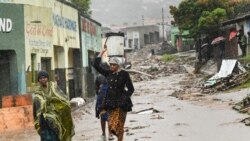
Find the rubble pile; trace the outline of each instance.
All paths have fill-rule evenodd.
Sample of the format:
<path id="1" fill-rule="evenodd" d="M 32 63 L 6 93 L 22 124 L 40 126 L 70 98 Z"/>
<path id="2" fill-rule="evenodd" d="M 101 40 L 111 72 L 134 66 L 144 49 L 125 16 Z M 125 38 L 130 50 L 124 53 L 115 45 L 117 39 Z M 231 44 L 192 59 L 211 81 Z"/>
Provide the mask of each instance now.
<path id="1" fill-rule="evenodd" d="M 149 59 L 152 55 L 152 50 L 159 50 L 161 48 L 160 45 L 161 44 L 151 44 L 153 45 L 148 45 L 138 50 L 136 50 L 128 54 L 127 55 L 128 62 L 130 62 L 136 60 L 142 60 Z"/>
<path id="2" fill-rule="evenodd" d="M 174 62 L 179 64 L 180 65 L 188 65 L 186 64 L 193 66 L 194 66 L 197 60 L 196 59 L 196 55 L 194 50 L 189 50 L 191 51 L 182 52 L 174 54 L 176 56 L 176 60 L 175 58 Z"/>
<path id="3" fill-rule="evenodd" d="M 205 75 L 207 75 L 211 76 L 217 73 L 217 64 L 215 60 L 209 60 L 202 66 L 201 67 L 199 70 L 199 72 Z"/>
<path id="4" fill-rule="evenodd" d="M 225 78 L 221 78 L 217 80 L 216 84 L 215 84 L 211 86 L 205 86 L 202 88 L 202 92 L 208 94 L 214 93 L 218 91 L 225 91 L 229 89 L 240 85 L 241 84 L 246 83 L 244 82 L 248 81 L 248 74 L 249 76 L 248 72 L 244 72 L 246 73 L 238 74 L 233 74 Z"/>
<path id="5" fill-rule="evenodd" d="M 187 99 L 182 97 L 188 95 L 202 95 L 200 85 L 202 83 L 202 79 L 201 75 L 196 75 L 198 74 L 194 75 L 188 74 L 184 80 L 179 82 L 180 88 L 175 90 L 171 95 L 172 96 L 177 98 L 181 100 Z"/>
<path id="6" fill-rule="evenodd" d="M 135 52 L 130 53 L 127 57 L 130 62 L 131 62 L 132 68 L 131 70 L 127 70 L 130 72 L 132 79 L 134 82 L 151 80 L 151 79 L 168 76 L 171 74 L 189 73 L 193 73 L 193 67 L 191 67 L 195 62 L 195 54 L 193 51 L 174 54 L 175 58 L 174 60 L 167 62 L 162 61 L 162 56 L 158 55 L 153 55 L 152 50 L 153 49 L 158 51 L 162 50 L 162 44 L 155 44 L 153 45 L 149 45 Z M 168 45 L 164 44 L 166 49 Z"/>
<path id="7" fill-rule="evenodd" d="M 246 97 L 241 101 L 237 103 L 233 106 L 233 109 L 239 111 L 237 112 L 243 113 L 250 114 L 250 95 L 249 95 Z M 241 121 L 246 124 L 244 125 L 250 126 L 250 117 L 246 118 Z"/>
<path id="8" fill-rule="evenodd" d="M 132 61 L 133 61 L 134 58 L 139 59 L 148 59 L 153 55 L 158 55 L 160 56 L 166 54 L 172 54 L 177 52 L 177 49 L 168 43 L 166 41 L 165 43 L 161 43 L 155 44 L 147 45 L 140 49 L 135 51 L 135 52 L 128 54 L 128 59 L 130 59 L 129 62 Z"/>
<path id="9" fill-rule="evenodd" d="M 135 61 L 132 65 L 134 70 L 139 70 L 136 72 L 138 73 L 133 73 L 133 71 L 131 71 L 131 76 L 134 82 L 142 81 L 144 80 L 148 80 L 156 78 L 168 76 L 171 74 L 187 73 L 186 72 L 186 70 L 184 66 L 169 62 L 163 62 L 156 59 L 151 59 L 153 58 L 144 61 L 136 62 Z M 141 72 L 143 72 L 143 73 L 140 73 Z"/>
<path id="10" fill-rule="evenodd" d="M 177 53 L 177 49 L 167 42 L 163 42 L 160 46 L 160 47 L 156 52 L 157 55 L 162 55 L 168 53 L 166 54 L 170 54 Z"/>
<path id="11" fill-rule="evenodd" d="M 204 83 L 202 87 L 202 92 L 207 94 L 212 93 L 214 93 L 218 91 L 224 91 L 237 86 L 246 82 L 249 80 L 249 72 L 245 70 L 237 60 L 223 60 L 222 63 L 221 67 L 219 72 L 206 81 Z"/>

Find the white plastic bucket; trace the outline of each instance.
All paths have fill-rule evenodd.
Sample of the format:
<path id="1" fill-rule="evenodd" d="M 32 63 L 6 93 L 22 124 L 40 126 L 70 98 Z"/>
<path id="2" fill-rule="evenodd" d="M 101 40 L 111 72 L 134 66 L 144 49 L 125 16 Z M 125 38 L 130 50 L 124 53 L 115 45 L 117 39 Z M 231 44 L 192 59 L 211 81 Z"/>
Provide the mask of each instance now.
<path id="1" fill-rule="evenodd" d="M 113 57 L 115 56 L 120 57 L 124 56 L 124 37 L 120 36 L 112 36 L 108 37 L 106 42 L 107 48 L 107 52 L 109 57 Z"/>

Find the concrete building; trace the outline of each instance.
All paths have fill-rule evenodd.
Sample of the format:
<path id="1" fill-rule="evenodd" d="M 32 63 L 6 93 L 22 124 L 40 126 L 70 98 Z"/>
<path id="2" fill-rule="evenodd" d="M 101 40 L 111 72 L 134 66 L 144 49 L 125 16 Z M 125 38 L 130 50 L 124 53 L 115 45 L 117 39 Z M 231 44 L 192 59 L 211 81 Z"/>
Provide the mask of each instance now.
<path id="1" fill-rule="evenodd" d="M 146 26 L 141 26 L 129 27 L 122 29 L 122 33 L 123 31 L 125 34 L 125 47 L 135 49 L 139 49 L 143 47 L 148 44 L 152 44 L 157 43 L 160 41 L 159 32 L 159 27 L 155 25 L 144 25 Z"/>
<path id="2" fill-rule="evenodd" d="M 91 76 L 92 81 L 88 81 L 87 76 L 86 68 L 91 68 L 89 61 L 101 47 L 101 24 L 90 19 L 83 17 L 77 9 L 69 3 L 61 1 L 53 0 L 30 1 L 16 0 L 5 0 L 0 2 L 0 65 L 2 66 L 0 70 L 0 76 L 4 81 L 0 82 L 1 89 L 0 92 L 0 100 L 3 95 L 14 95 L 19 94 L 32 93 L 37 82 L 37 72 L 41 70 L 45 70 L 49 72 L 51 81 L 56 81 L 61 89 L 71 98 L 79 96 L 86 96 L 86 88 L 93 85 L 94 71 Z"/>
<path id="3" fill-rule="evenodd" d="M 247 44 L 248 42 L 247 49 L 247 55 L 249 55 L 250 53 L 250 13 L 244 13 L 246 14 L 242 14 L 242 15 L 224 22 L 225 23 L 222 23 L 226 38 L 230 38 L 229 37 L 231 33 L 232 32 L 236 32 L 240 30 L 241 29 L 243 30 L 244 34 L 247 38 Z M 229 47 L 227 48 L 226 49 L 226 56 L 234 57 L 234 58 L 240 55 L 241 55 L 241 50 L 238 45 L 238 38 L 233 38 L 233 39 L 229 41 L 227 39 L 226 43 L 226 47 Z"/>
<path id="4" fill-rule="evenodd" d="M 81 26 L 81 40 L 82 46 L 81 44 L 82 50 L 82 60 L 83 72 L 82 70 L 83 78 L 83 85 L 82 83 L 83 92 L 84 96 L 90 96 L 94 94 L 95 94 L 95 88 L 94 81 L 96 76 L 96 72 L 94 68 L 92 66 L 94 59 L 98 53 L 101 49 L 102 44 L 101 29 L 101 24 L 91 19 L 81 16 L 80 18 Z"/>
<path id="5" fill-rule="evenodd" d="M 21 93 L 26 93 L 26 84 L 25 77 L 26 73 L 25 58 L 25 45 L 24 38 L 25 40 L 24 31 L 25 33 L 24 24 L 24 9 L 23 5 L 19 5 L 1 4 L 0 7 L 0 19 L 1 23 L 0 30 L 0 65 L 1 67 L 0 72 L 0 76 L 1 80 L 0 85 L 1 89 L 0 90 L 0 101 L 2 96 L 7 95 L 13 95 Z M 12 14 L 9 13 L 11 12 Z"/>
<path id="6" fill-rule="evenodd" d="M 106 36 L 104 36 L 108 33 L 112 32 L 112 29 L 108 27 L 103 27 L 101 28 L 102 32 L 102 38 L 106 38 Z"/>

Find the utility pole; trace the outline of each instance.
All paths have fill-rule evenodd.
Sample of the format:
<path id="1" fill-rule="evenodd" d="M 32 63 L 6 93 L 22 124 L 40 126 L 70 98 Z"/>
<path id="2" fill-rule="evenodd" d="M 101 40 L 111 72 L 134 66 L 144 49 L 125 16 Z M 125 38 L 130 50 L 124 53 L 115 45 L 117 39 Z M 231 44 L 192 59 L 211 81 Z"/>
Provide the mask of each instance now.
<path id="1" fill-rule="evenodd" d="M 165 37 L 164 32 L 165 34 L 164 29 L 164 8 L 162 8 L 162 30 L 163 38 L 163 42 L 165 42 L 165 38 L 164 35 Z"/>
<path id="2" fill-rule="evenodd" d="M 142 15 L 142 24 L 144 27 L 144 15 Z"/>

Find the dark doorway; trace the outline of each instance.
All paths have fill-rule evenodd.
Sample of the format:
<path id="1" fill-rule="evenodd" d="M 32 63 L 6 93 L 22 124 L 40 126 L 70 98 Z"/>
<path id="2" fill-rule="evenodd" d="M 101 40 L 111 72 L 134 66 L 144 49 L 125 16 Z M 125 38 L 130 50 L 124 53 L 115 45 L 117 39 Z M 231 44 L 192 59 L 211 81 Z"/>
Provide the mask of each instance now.
<path id="1" fill-rule="evenodd" d="M 96 73 L 92 66 L 94 62 L 94 59 L 96 56 L 95 52 L 89 50 L 88 53 L 88 58 L 89 62 L 88 69 L 89 70 L 87 74 L 87 92 L 89 97 L 94 96 L 95 92 L 95 88 L 94 81 Z"/>
<path id="2" fill-rule="evenodd" d="M 41 61 L 41 69 L 48 72 L 51 71 L 51 58 L 43 58 L 42 56 Z"/>
<path id="3" fill-rule="evenodd" d="M 51 58 L 47 57 L 42 57 L 41 60 L 41 70 L 47 71 L 49 73 L 50 79 L 51 80 L 53 80 L 52 76 L 51 65 Z"/>
<path id="4" fill-rule="evenodd" d="M 139 39 L 137 38 L 135 39 L 134 40 L 134 49 L 139 49 Z"/>
<path id="5" fill-rule="evenodd" d="M 151 44 L 155 43 L 155 38 L 154 33 L 150 32 L 149 34 L 150 38 L 150 42 Z"/>
<path id="6" fill-rule="evenodd" d="M 145 34 L 144 35 L 144 44 L 146 45 L 150 43 L 149 40 L 149 35 Z"/>
<path id="7" fill-rule="evenodd" d="M 64 48 L 59 46 L 54 46 L 54 57 L 55 73 L 55 81 L 56 81 L 59 88 L 66 94 L 66 76 L 65 59 L 65 55 Z"/>
<path id="8" fill-rule="evenodd" d="M 156 42 L 159 42 L 160 39 L 159 32 L 155 31 L 155 38 Z"/>
<path id="9" fill-rule="evenodd" d="M 17 61 L 16 54 L 14 50 L 4 50 L 0 51 L 0 67 L 1 65 L 0 72 L 0 79 L 1 77 L 0 86 L 0 108 L 1 106 L 2 96 L 7 95 L 14 95 L 18 93 L 18 76 L 17 65 Z"/>
<path id="10" fill-rule="evenodd" d="M 76 95 L 75 88 L 75 81 L 74 83 L 75 80 L 73 78 L 69 78 L 68 82 L 69 80 L 69 98 L 71 99 L 77 97 Z M 74 74 L 74 69 L 68 69 L 69 73 L 68 74 L 69 76 L 73 76 Z"/>
<path id="11" fill-rule="evenodd" d="M 82 87 L 81 70 L 82 62 L 80 49 L 76 49 L 70 48 L 68 53 L 68 57 L 70 61 L 68 62 L 69 64 L 67 65 L 71 68 L 68 68 L 68 75 L 67 73 L 68 79 L 69 95 L 70 99 L 77 97 L 81 97 L 82 95 L 82 90 L 81 85 Z"/>
<path id="12" fill-rule="evenodd" d="M 82 95 L 82 77 L 81 77 L 82 75 L 81 70 L 82 62 L 81 53 L 80 49 L 74 49 L 73 52 L 74 73 L 74 79 L 75 77 L 74 81 L 75 95 L 75 97 L 81 97 Z"/>
<path id="13" fill-rule="evenodd" d="M 36 64 L 35 61 L 36 63 L 36 54 L 31 54 L 31 73 L 32 83 L 36 83 L 37 82 L 36 75 L 36 71 L 35 73 L 36 69 L 35 71 Z"/>

